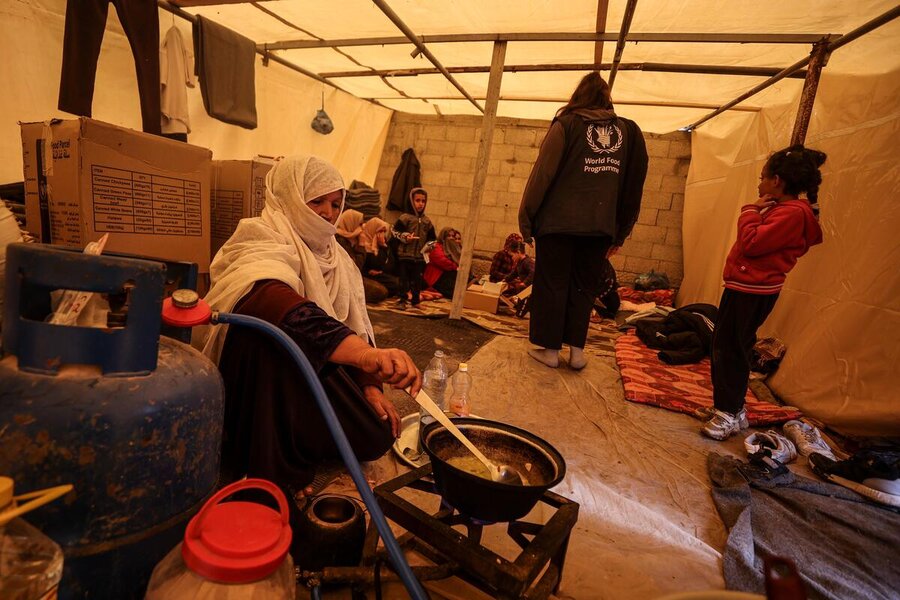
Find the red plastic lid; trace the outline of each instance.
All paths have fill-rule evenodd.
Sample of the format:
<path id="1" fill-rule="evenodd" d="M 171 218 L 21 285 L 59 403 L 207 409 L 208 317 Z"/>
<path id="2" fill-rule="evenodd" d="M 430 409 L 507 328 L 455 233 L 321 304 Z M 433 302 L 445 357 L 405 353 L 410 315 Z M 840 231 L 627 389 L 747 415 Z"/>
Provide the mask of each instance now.
<path id="1" fill-rule="evenodd" d="M 165 324 L 177 327 L 191 327 L 209 323 L 212 311 L 208 304 L 203 300 L 199 299 L 194 307 L 177 307 L 170 296 L 163 300 L 162 319 Z"/>
<path id="2" fill-rule="evenodd" d="M 190 570 L 207 579 L 227 583 L 247 583 L 265 578 L 277 570 L 287 555 L 292 537 L 286 498 L 279 488 L 269 481 L 258 479 L 246 479 L 227 486 L 214 495 L 188 524 L 182 548 L 182 558 Z M 277 499 L 280 513 L 260 504 L 248 502 L 236 501 L 220 504 L 222 499 L 243 489 L 261 489 L 267 491 Z"/>

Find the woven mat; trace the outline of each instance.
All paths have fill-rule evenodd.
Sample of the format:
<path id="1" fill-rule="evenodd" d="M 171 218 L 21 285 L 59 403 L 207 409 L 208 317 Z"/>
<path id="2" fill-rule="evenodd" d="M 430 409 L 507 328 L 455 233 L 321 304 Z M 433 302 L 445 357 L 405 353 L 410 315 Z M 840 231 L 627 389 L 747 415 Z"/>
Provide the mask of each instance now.
<path id="1" fill-rule="evenodd" d="M 698 363 L 675 366 L 668 365 L 657 358 L 657 350 L 649 348 L 633 334 L 625 334 L 616 339 L 615 354 L 624 386 L 626 399 L 633 402 L 652 405 L 695 416 L 698 409 L 713 406 L 710 362 L 708 358 Z M 745 406 L 750 424 L 756 426 L 774 424 L 801 417 L 801 412 L 793 407 L 782 406 L 759 400 L 752 391 L 748 389 Z"/>

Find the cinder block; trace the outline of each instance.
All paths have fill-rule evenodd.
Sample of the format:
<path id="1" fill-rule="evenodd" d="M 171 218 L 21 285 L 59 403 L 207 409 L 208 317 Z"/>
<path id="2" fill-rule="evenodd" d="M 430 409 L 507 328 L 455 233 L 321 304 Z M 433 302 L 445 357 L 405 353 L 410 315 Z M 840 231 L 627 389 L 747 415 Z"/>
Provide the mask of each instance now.
<path id="1" fill-rule="evenodd" d="M 488 169 L 487 171 L 488 175 L 496 175 L 501 174 L 503 161 L 491 158 L 488 164 Z"/>
<path id="2" fill-rule="evenodd" d="M 428 153 L 428 154 L 417 155 L 422 169 L 423 171 L 428 170 L 439 170 L 443 168 L 443 157 L 439 154 Z M 395 169 L 399 163 L 393 167 Z M 393 176 L 393 171 L 391 173 Z"/>
<path id="3" fill-rule="evenodd" d="M 521 194 L 524 190 L 528 179 L 521 177 L 510 177 L 508 184 L 508 191 L 512 193 L 516 193 Z"/>
<path id="4" fill-rule="evenodd" d="M 672 195 L 672 204 L 671 209 L 675 211 L 683 211 L 684 207 L 684 199 L 685 195 L 682 193 L 677 193 Z"/>
<path id="5" fill-rule="evenodd" d="M 669 149 L 668 156 L 674 158 L 684 158 L 691 159 L 691 145 L 690 141 L 671 141 Z"/>
<path id="6" fill-rule="evenodd" d="M 476 233 L 477 237 L 491 237 L 493 234 L 493 224 L 482 220 L 477 223 Z"/>
<path id="7" fill-rule="evenodd" d="M 648 155 L 651 159 L 655 157 L 667 158 L 670 145 L 669 141 L 651 138 L 645 139 Z"/>
<path id="8" fill-rule="evenodd" d="M 659 173 L 648 173 L 644 183 L 643 192 L 660 190 L 663 178 L 663 175 Z"/>
<path id="9" fill-rule="evenodd" d="M 422 174 L 422 179 L 423 187 L 443 186 L 450 185 L 450 181 L 451 173 L 448 171 L 443 171 L 427 169 L 423 169 Z"/>
<path id="10" fill-rule="evenodd" d="M 674 287 L 679 287 L 684 275 L 683 263 L 680 261 L 675 262 L 671 261 L 660 261 L 659 264 L 658 271 L 665 273 L 669 278 L 670 284 Z"/>
<path id="11" fill-rule="evenodd" d="M 468 201 L 452 200 L 448 202 L 446 214 L 450 217 L 468 219 Z"/>
<path id="12" fill-rule="evenodd" d="M 684 176 L 670 175 L 663 176 L 661 185 L 659 189 L 666 192 L 679 193 L 683 194 L 686 186 L 686 179 Z"/>
<path id="13" fill-rule="evenodd" d="M 508 188 L 508 184 L 509 178 L 502 175 L 490 175 L 486 178 L 485 185 L 485 189 L 496 192 L 506 192 Z"/>
<path id="14" fill-rule="evenodd" d="M 426 153 L 431 155 L 454 156 L 457 144 L 456 142 L 452 142 L 440 140 L 428 139 L 426 146 Z"/>
<path id="15" fill-rule="evenodd" d="M 651 258 L 651 252 L 654 245 L 649 242 L 636 241 L 632 239 L 628 239 L 619 252 L 626 256 L 632 256 L 646 258 Z"/>
<path id="16" fill-rule="evenodd" d="M 482 206 L 480 211 L 479 220 L 493 222 L 491 223 L 503 222 L 505 218 L 505 210 L 503 207 L 489 206 Z"/>
<path id="17" fill-rule="evenodd" d="M 642 208 L 638 217 L 637 223 L 645 225 L 656 225 L 657 221 L 657 213 L 660 212 L 656 209 L 648 208 Z"/>
<path id="18" fill-rule="evenodd" d="M 474 159 L 469 157 L 445 156 L 444 155 L 442 165 L 445 170 L 460 172 L 473 172 Z"/>
<path id="19" fill-rule="evenodd" d="M 626 256 L 625 263 L 625 270 L 638 274 L 650 271 L 651 269 L 656 270 L 659 265 L 659 261 L 641 257 L 631 256 Z"/>
<path id="20" fill-rule="evenodd" d="M 472 186 L 474 175 L 473 173 L 459 172 L 452 172 L 450 176 L 450 184 L 455 187 L 466 187 L 471 188 Z"/>
<path id="21" fill-rule="evenodd" d="M 624 269 L 626 257 L 620 253 L 617 253 L 610 258 L 610 262 L 616 271 L 620 271 L 620 270 Z"/>
<path id="22" fill-rule="evenodd" d="M 533 147 L 515 146 L 514 154 L 513 157 L 518 161 L 524 161 L 532 164 L 535 162 L 538 155 L 538 149 Z"/>
<path id="23" fill-rule="evenodd" d="M 514 158 L 516 146 L 499 143 L 495 140 L 491 148 L 490 158 L 500 160 L 509 160 Z"/>
<path id="24" fill-rule="evenodd" d="M 682 260 L 682 250 L 680 246 L 673 246 L 662 244 L 654 244 L 650 254 L 650 258 L 675 262 Z"/>
<path id="25" fill-rule="evenodd" d="M 673 211 L 660 210 L 656 218 L 656 224 L 661 226 L 679 228 L 682 226 L 683 216 L 681 212 Z"/>
<path id="26" fill-rule="evenodd" d="M 687 177 L 689 173 L 690 167 L 690 160 L 679 160 L 676 170 L 675 175 Z"/>
<path id="27" fill-rule="evenodd" d="M 448 208 L 448 202 L 445 200 L 430 197 L 426 208 L 426 212 L 430 217 L 446 215 Z"/>
<path id="28" fill-rule="evenodd" d="M 682 232 L 681 228 L 669 227 L 666 230 L 665 245 L 675 246 L 681 248 L 682 240 Z"/>
<path id="29" fill-rule="evenodd" d="M 422 137 L 431 140 L 446 140 L 447 128 L 445 125 L 425 125 L 422 129 Z"/>
<path id="30" fill-rule="evenodd" d="M 450 141 L 463 142 L 472 142 L 476 141 L 476 133 L 474 129 L 470 127 L 460 126 L 448 126 L 446 132 L 446 139 Z"/>
<path id="31" fill-rule="evenodd" d="M 643 193 L 641 205 L 642 207 L 661 209 L 669 209 L 671 206 L 672 198 L 672 194 L 669 192 L 653 191 Z"/>
<path id="32" fill-rule="evenodd" d="M 512 128 L 507 130 L 504 136 L 504 143 L 517 145 L 518 146 L 534 146 L 535 142 L 535 132 L 533 129 L 517 128 Z"/>
<path id="33" fill-rule="evenodd" d="M 640 223 L 636 223 L 632 231 L 629 239 L 642 242 L 651 242 L 660 243 L 665 241 L 667 230 L 666 228 L 652 225 L 645 225 Z"/>
<path id="34" fill-rule="evenodd" d="M 475 158 L 477 156 L 480 144 L 475 142 L 455 142 L 455 154 L 458 156 L 463 156 Z"/>

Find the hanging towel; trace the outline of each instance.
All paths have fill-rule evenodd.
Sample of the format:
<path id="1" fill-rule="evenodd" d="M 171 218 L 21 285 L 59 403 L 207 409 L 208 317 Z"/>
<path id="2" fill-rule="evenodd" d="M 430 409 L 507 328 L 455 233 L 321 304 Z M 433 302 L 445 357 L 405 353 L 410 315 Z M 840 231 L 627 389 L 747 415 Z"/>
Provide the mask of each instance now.
<path id="1" fill-rule="evenodd" d="M 196 59 L 195 71 L 199 79 L 205 109 L 209 115 L 224 122 L 250 129 L 256 128 L 257 122 L 255 99 L 255 42 L 201 16 L 194 22 L 194 47 Z"/>
<path id="2" fill-rule="evenodd" d="M 400 163 L 394 174 L 386 208 L 406 212 L 412 212 L 408 197 L 410 191 L 415 188 L 421 187 L 420 164 L 412 148 L 408 148 L 403 152 Z"/>
<path id="3" fill-rule="evenodd" d="M 193 57 L 191 48 L 184 45 L 183 38 L 179 29 L 173 25 L 166 34 L 160 50 L 161 116 L 162 133 L 190 133 L 190 129 L 187 94 L 187 87 L 195 88 L 195 80 L 192 67 Z"/>

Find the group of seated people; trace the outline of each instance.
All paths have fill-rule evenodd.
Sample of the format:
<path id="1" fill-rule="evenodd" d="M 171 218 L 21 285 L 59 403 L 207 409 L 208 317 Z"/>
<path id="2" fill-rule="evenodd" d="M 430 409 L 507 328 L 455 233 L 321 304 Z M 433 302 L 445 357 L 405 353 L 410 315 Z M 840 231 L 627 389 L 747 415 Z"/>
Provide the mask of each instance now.
<path id="1" fill-rule="evenodd" d="M 362 274 L 366 301 L 373 304 L 396 295 L 402 308 L 409 302 L 415 307 L 423 298 L 452 298 L 459 267 L 462 249 L 462 234 L 454 228 L 445 227 L 436 235 L 430 218 L 424 214 L 427 203 L 427 190 L 416 188 L 409 193 L 409 211 L 401 216 L 393 226 L 377 217 L 366 220 L 360 211 L 345 208 L 336 222 L 337 241 L 347 252 Z M 534 273 L 534 259 L 527 256 L 522 235 L 514 233 L 509 235 L 502 249 L 495 254 L 490 271 L 490 282 L 506 282 L 503 294 L 509 296 L 515 295 L 532 284 Z"/>

